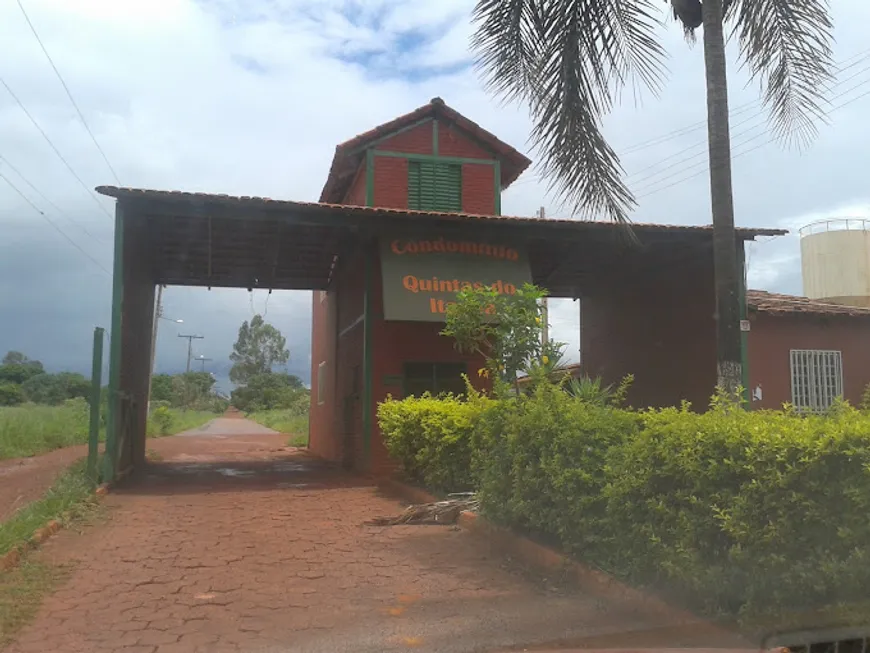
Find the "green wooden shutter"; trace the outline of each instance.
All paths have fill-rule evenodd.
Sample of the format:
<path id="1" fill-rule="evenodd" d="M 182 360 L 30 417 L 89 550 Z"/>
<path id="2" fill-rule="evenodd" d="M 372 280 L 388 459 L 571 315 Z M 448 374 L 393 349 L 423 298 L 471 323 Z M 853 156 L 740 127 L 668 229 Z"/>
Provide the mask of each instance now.
<path id="1" fill-rule="evenodd" d="M 455 164 L 436 164 L 434 168 L 435 184 L 435 211 L 458 212 L 462 210 L 461 184 L 462 176 L 462 166 Z"/>
<path id="2" fill-rule="evenodd" d="M 420 194 L 421 174 L 421 165 L 419 161 L 408 161 L 408 208 L 412 210 L 421 210 Z"/>
<path id="3" fill-rule="evenodd" d="M 461 165 L 435 163 L 427 161 L 408 161 L 408 208 L 413 210 L 436 211 L 461 211 L 462 206 L 461 197 L 461 182 L 462 170 Z"/>

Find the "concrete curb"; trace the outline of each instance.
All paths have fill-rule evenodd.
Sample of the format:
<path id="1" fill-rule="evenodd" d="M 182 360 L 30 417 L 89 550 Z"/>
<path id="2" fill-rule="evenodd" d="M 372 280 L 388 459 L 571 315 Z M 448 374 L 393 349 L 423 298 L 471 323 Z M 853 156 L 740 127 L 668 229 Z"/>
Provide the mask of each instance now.
<path id="1" fill-rule="evenodd" d="M 510 556 L 533 568 L 543 571 L 554 572 L 560 577 L 567 577 L 577 586 L 598 596 L 627 603 L 647 613 L 663 617 L 669 626 L 676 626 L 702 622 L 710 623 L 686 611 L 672 606 L 658 597 L 628 586 L 605 573 L 582 564 L 552 549 L 490 522 L 476 513 L 463 511 L 458 518 L 458 525 L 484 540 L 492 551 Z M 379 484 L 382 489 L 413 503 L 428 503 L 438 501 L 437 497 L 423 489 L 407 485 L 394 479 L 382 479 Z"/>
<path id="2" fill-rule="evenodd" d="M 42 527 L 35 530 L 30 538 L 22 542 L 2 556 L 0 556 L 0 572 L 10 571 L 19 565 L 24 558 L 26 554 L 36 549 L 44 543 L 64 527 L 58 520 L 52 519 Z M 94 494 L 99 498 L 106 495 L 109 491 L 111 486 L 109 483 L 102 483 L 95 489 Z"/>

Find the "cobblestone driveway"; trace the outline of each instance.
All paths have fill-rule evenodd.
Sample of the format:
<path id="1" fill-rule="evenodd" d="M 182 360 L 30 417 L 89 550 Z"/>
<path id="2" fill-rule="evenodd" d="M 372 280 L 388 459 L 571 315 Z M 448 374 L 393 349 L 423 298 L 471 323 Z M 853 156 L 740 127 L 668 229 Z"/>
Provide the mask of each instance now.
<path id="1" fill-rule="evenodd" d="M 447 526 L 370 527 L 362 523 L 375 516 L 397 513 L 403 506 L 360 479 L 328 470 L 298 451 L 283 448 L 283 437 L 273 435 L 242 436 L 238 429 L 224 437 L 213 424 L 209 434 L 149 441 L 149 448 L 164 458 L 146 479 L 106 497 L 109 519 L 80 533 L 61 532 L 37 555 L 47 561 L 76 564 L 70 580 L 45 602 L 35 622 L 25 629 L 8 653 L 59 652 L 70 653 L 131 652 L 148 653 L 365 652 L 401 650 L 442 651 L 489 651 L 527 644 L 630 630 L 655 625 L 595 597 L 561 593 L 507 567 L 504 560 L 488 557 L 474 535 Z"/>

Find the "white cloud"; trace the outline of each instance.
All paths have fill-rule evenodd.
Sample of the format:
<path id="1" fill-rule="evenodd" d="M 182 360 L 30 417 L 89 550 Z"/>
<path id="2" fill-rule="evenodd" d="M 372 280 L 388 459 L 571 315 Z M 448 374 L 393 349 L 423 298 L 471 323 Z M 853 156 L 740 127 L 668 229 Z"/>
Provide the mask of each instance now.
<path id="1" fill-rule="evenodd" d="M 318 198 L 335 144 L 439 96 L 510 143 L 524 150 L 530 126 L 526 111 L 487 96 L 474 72 L 466 69 L 433 79 L 423 73 L 466 61 L 472 0 L 425 3 L 408 0 L 259 0 L 123 0 L 24 0 L 30 16 L 124 184 L 312 200 Z M 0 348 L 19 348 L 50 363 L 86 370 L 91 327 L 108 323 L 109 279 L 51 229 L 0 180 L 0 219 L 5 229 L 0 251 L 0 295 L 4 316 L 10 310 L 20 317 L 0 328 Z M 674 25 L 667 37 L 671 77 L 659 99 L 647 95 L 638 107 L 629 94 L 605 124 L 618 152 L 670 133 L 673 137 L 624 155 L 630 183 L 642 194 L 637 220 L 685 224 L 709 222 L 709 201 L 704 162 L 705 114 L 702 49 L 688 49 Z M 811 215 L 828 215 L 850 205 L 866 208 L 867 137 L 861 114 L 867 100 L 835 112 L 814 146 L 801 156 L 771 145 L 734 159 L 736 219 L 740 225 L 792 225 Z M 5 47 L 0 72 L 89 187 L 113 181 L 14 3 L 0 6 L 0 35 Z M 1 163 L 0 168 L 82 247 L 110 268 L 111 222 L 78 185 L 5 91 L 0 87 L 0 152 L 72 218 L 99 238 L 90 238 L 68 219 L 52 211 Z M 238 324 L 252 312 L 245 292 L 169 289 L 166 306 L 207 335 L 198 353 L 225 360 Z M 754 246 L 750 261 L 753 284 L 799 291 L 795 237 Z M 308 296 L 300 293 L 274 293 L 268 311 L 286 332 L 297 361 L 306 361 Z M 504 195 L 504 213 L 530 215 L 543 204 L 551 215 L 564 214 L 532 170 Z M 870 8 L 857 0 L 836 3 L 839 60 L 865 50 L 861 25 L 867 24 Z M 554 336 L 576 350 L 576 304 L 570 302 L 553 307 Z M 744 77 L 737 71 L 731 81 L 733 108 L 756 100 L 756 88 L 743 88 Z M 179 365 L 178 344 L 161 333 L 158 367 Z M 734 141 L 737 154 L 764 141 L 750 133 Z M 738 131 L 763 119 L 752 107 L 739 117 L 753 119 Z M 425 39 L 418 48 L 407 40 L 416 34 Z M 848 84 L 870 81 L 867 71 Z M 674 165 L 675 161 L 697 153 L 696 159 Z M 693 145 L 689 152 L 662 160 Z"/>

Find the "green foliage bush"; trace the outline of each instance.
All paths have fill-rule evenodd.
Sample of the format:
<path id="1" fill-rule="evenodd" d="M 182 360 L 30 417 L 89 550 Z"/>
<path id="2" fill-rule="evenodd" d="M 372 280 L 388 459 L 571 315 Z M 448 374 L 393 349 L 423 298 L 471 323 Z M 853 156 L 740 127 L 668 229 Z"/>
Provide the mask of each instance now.
<path id="1" fill-rule="evenodd" d="M 421 483 L 435 490 L 449 492 L 466 490 L 472 488 L 472 438 L 481 418 L 492 402 L 482 396 L 471 393 L 468 400 L 450 395 L 436 398 L 426 394 L 420 397 L 410 397 L 400 401 L 388 400 L 378 406 L 378 419 L 385 443 L 392 456 L 401 462 L 404 472 L 411 481 Z"/>
<path id="2" fill-rule="evenodd" d="M 498 400 L 423 397 L 382 403 L 378 415 L 388 448 L 403 466 L 410 479 L 442 492 L 476 488 L 485 514 L 494 521 L 537 536 L 610 573 L 641 586 L 650 586 L 710 614 L 755 614 L 779 610 L 812 609 L 865 597 L 870 575 L 870 417 L 842 403 L 824 416 L 802 416 L 792 411 L 743 411 L 726 402 L 714 402 L 711 411 L 701 414 L 684 407 L 635 412 L 574 396 L 555 385 L 541 384 L 522 397 Z"/>
<path id="3" fill-rule="evenodd" d="M 300 414 L 309 410 L 310 393 L 298 377 L 286 373 L 268 372 L 262 374 L 252 375 L 247 378 L 247 383 L 234 389 L 231 394 L 232 405 L 244 412 L 263 411 L 281 409 L 296 411 Z"/>

